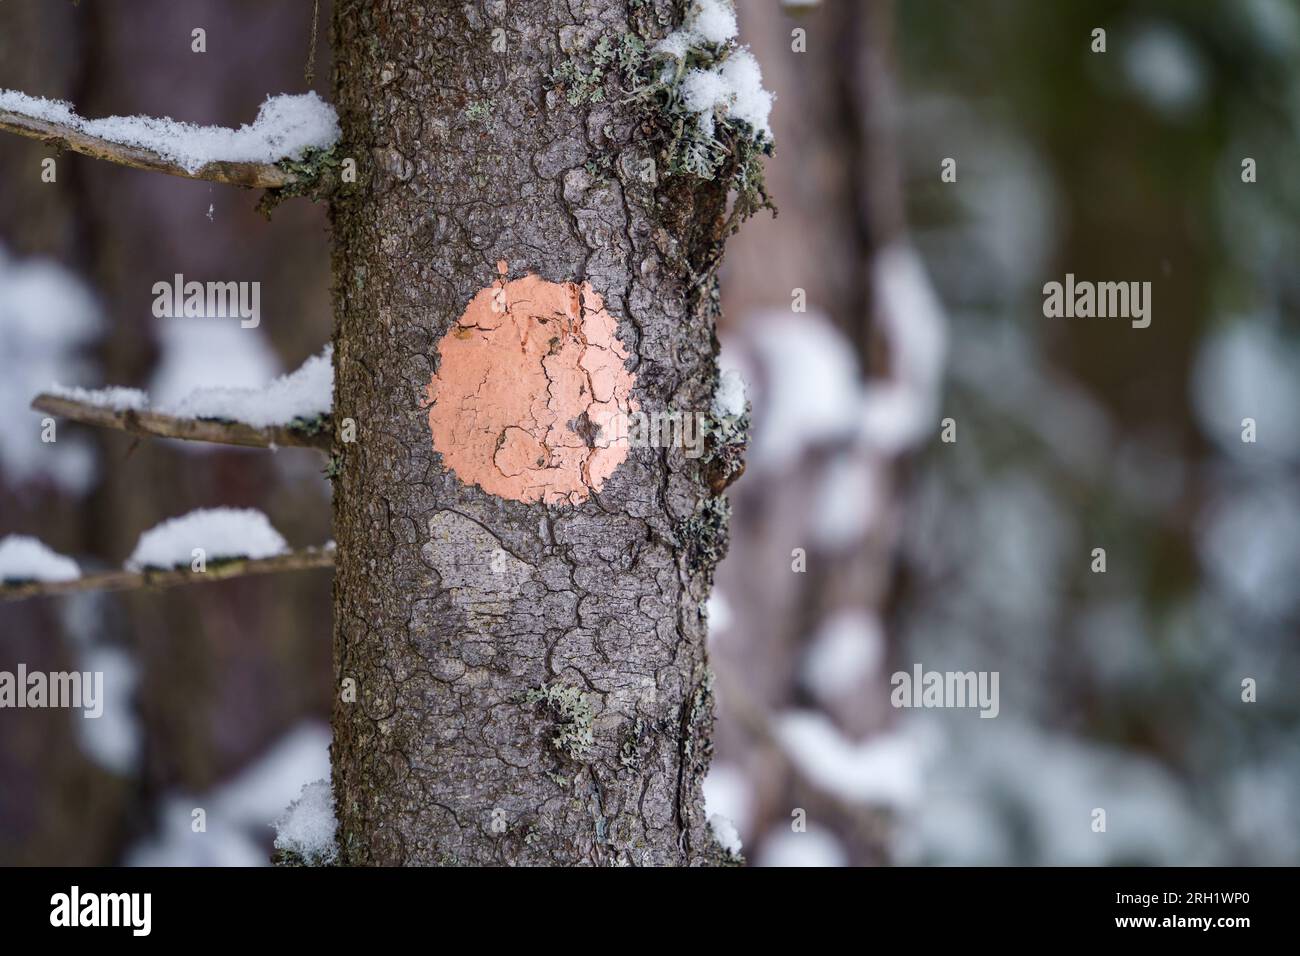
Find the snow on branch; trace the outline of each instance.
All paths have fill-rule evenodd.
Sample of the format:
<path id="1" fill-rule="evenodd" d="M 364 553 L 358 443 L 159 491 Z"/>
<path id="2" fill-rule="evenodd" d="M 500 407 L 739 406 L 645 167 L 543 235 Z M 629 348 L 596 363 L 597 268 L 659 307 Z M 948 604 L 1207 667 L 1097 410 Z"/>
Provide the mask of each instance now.
<path id="1" fill-rule="evenodd" d="M 192 571 L 188 568 L 134 571 L 118 570 L 87 574 L 76 578 L 45 581 L 36 580 L 0 581 L 0 602 L 86 591 L 114 591 L 168 587 L 177 585 L 199 583 L 249 575 L 333 567 L 335 551 L 331 548 L 309 547 L 270 557 L 233 559 L 210 565 L 205 571 Z"/>
<path id="2" fill-rule="evenodd" d="M 259 428 L 244 423 L 180 417 L 159 412 L 131 409 L 117 410 L 108 406 L 42 392 L 31 403 L 33 409 L 89 425 L 109 428 L 142 435 L 251 447 L 301 446 L 328 450 L 332 439 L 327 429 L 323 429 L 314 433 L 288 426 L 271 426 Z"/>
<path id="3" fill-rule="evenodd" d="M 204 387 L 196 389 L 174 403 L 152 408 L 147 395 L 138 389 L 115 387 L 91 390 L 54 385 L 51 391 L 39 394 L 32 402 L 31 408 L 86 424 L 144 435 L 254 447 L 299 446 L 328 450 L 331 443 L 330 417 L 333 390 L 332 349 L 328 345 L 322 354 L 311 357 L 297 370 L 274 380 L 263 388 Z"/>
<path id="4" fill-rule="evenodd" d="M 209 561 L 269 558 L 287 553 L 289 549 L 285 540 L 271 524 L 266 515 L 256 509 L 220 507 L 197 509 L 178 517 L 165 520 L 142 534 L 125 566 L 128 571 L 167 570 L 186 566 L 195 560 L 204 566 Z"/>
<path id="5" fill-rule="evenodd" d="M 335 109 L 314 93 L 269 97 L 262 105 L 253 124 L 234 129 L 179 122 L 171 119 L 140 116 L 84 119 L 67 103 L 29 96 L 14 90 L 0 90 L 0 129 L 93 157 L 135 168 L 253 188 L 277 189 L 301 182 L 301 174 L 277 164 L 304 159 L 312 151 L 329 150 L 341 136 Z"/>
<path id="6" fill-rule="evenodd" d="M 48 582 L 64 582 L 80 578 L 80 570 L 75 560 L 55 552 L 35 538 L 23 535 L 9 535 L 0 540 L 0 583 L 13 581 Z"/>
<path id="7" fill-rule="evenodd" d="M 36 539 L 24 536 L 0 538 L 0 601 L 84 591 L 162 587 L 264 573 L 332 567 L 334 562 L 334 544 L 292 551 L 262 512 L 252 509 L 214 508 L 201 509 L 164 521 L 143 533 L 123 569 L 83 575 L 75 561 L 52 551 Z"/>

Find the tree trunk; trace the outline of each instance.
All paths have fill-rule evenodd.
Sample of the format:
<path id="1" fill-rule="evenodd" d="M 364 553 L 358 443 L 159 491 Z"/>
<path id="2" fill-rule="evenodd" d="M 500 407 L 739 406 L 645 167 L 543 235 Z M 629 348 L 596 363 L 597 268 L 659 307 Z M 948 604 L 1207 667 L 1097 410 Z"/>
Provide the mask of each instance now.
<path id="1" fill-rule="evenodd" d="M 522 0 L 461 3 L 339 2 L 334 18 L 335 96 L 345 134 L 341 153 L 358 161 L 358 185 L 335 199 L 336 419 L 356 421 L 356 442 L 337 444 L 334 654 L 341 691 L 334 708 L 333 778 L 342 862 L 350 864 L 699 864 L 725 861 L 703 818 L 700 784 L 710 758 L 712 711 L 703 608 L 725 540 L 726 507 L 713 491 L 735 453 L 690 458 L 680 446 L 607 451 L 596 399 L 622 410 L 708 412 L 716 380 L 716 264 L 727 225 L 727 177 L 642 176 L 647 157 L 664 167 L 644 103 L 626 96 L 613 69 L 584 86 L 562 64 L 588 68 L 600 39 L 657 41 L 681 16 L 667 0 Z M 551 424 L 545 439 L 520 439 L 540 459 L 518 464 L 506 407 L 520 401 Z M 486 354 L 485 375 L 506 362 L 521 369 L 504 387 L 456 391 Z M 527 338 L 545 300 L 559 329 L 540 359 Z M 559 366 L 576 358 L 588 377 L 569 395 Z M 469 430 L 482 421 L 503 431 L 487 454 Z"/>

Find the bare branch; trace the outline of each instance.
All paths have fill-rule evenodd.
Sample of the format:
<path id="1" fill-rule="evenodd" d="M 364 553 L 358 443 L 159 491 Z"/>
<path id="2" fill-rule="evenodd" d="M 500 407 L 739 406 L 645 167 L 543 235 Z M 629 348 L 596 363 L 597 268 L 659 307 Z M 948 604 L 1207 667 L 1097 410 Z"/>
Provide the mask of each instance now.
<path id="1" fill-rule="evenodd" d="M 214 581 L 243 576 L 334 567 L 335 553 L 332 548 L 311 547 L 278 556 L 256 559 L 243 558 L 209 564 L 204 572 L 182 569 L 133 571 L 119 570 L 96 573 L 65 581 L 0 584 L 0 602 L 89 591 L 115 591 L 165 587 Z"/>
<path id="2" fill-rule="evenodd" d="M 271 426 L 260 428 L 243 423 L 184 418 L 146 410 L 119 410 L 41 392 L 32 402 L 31 408 L 87 424 L 143 435 L 251 447 L 296 446 L 328 451 L 331 445 L 330 429 L 324 428 L 313 434 L 288 426 Z"/>
<path id="3" fill-rule="evenodd" d="M 193 179 L 219 182 L 249 188 L 277 189 L 297 183 L 300 177 L 294 173 L 272 164 L 246 162 L 212 162 L 193 172 L 167 160 L 151 150 L 117 143 L 87 134 L 72 127 L 0 108 L 0 130 L 39 140 L 47 144 L 129 167 Z"/>

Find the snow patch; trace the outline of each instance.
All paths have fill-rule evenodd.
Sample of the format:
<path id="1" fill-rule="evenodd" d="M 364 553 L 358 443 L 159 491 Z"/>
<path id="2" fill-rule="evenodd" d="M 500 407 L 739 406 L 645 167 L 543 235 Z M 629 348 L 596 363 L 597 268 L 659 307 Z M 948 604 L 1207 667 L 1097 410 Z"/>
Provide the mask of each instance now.
<path id="1" fill-rule="evenodd" d="M 814 310 L 801 314 L 772 310 L 757 314 L 747 325 L 747 335 L 752 336 L 758 367 L 764 377 L 749 379 L 759 385 L 755 419 L 756 426 L 749 452 L 750 463 L 756 470 L 779 471 L 799 463 L 807 449 L 849 439 L 860 425 L 861 392 L 856 359 L 844 338 L 824 314 Z M 723 357 L 730 358 L 724 346 Z"/>
<path id="2" fill-rule="evenodd" d="M 757 61 L 747 49 L 742 48 L 732 53 L 720 68 L 722 77 L 728 85 L 731 95 L 728 117 L 748 124 L 757 132 L 771 138 L 770 114 L 775 96 L 763 87 L 761 70 Z"/>
<path id="3" fill-rule="evenodd" d="M 210 795 L 211 812 L 245 827 L 262 829 L 276 819 L 301 790 L 303 780 L 314 780 L 330 774 L 329 751 L 331 735 L 328 727 L 315 721 L 309 721 L 298 725 L 278 739 L 263 755 Z"/>
<path id="4" fill-rule="evenodd" d="M 751 785 L 740 768 L 734 765 L 714 762 L 702 782 L 702 787 L 706 817 L 720 816 L 734 824 L 738 831 L 748 830 L 753 820 L 753 802 Z"/>
<path id="5" fill-rule="evenodd" d="M 713 833 L 719 844 L 732 855 L 740 855 L 742 848 L 742 841 L 734 824 L 721 814 L 715 814 L 707 818 Z"/>
<path id="6" fill-rule="evenodd" d="M 1259 616 L 1285 618 L 1300 602 L 1295 583 L 1300 574 L 1300 486 L 1283 478 L 1235 485 L 1212 498 L 1198 522 L 1196 540 L 1197 554 L 1211 581 L 1224 594 Z"/>
<path id="7" fill-rule="evenodd" d="M 147 393 L 138 389 L 117 387 L 93 390 L 54 385 L 51 391 L 58 396 L 118 410 L 149 410 L 180 417 L 242 422 L 255 427 L 282 426 L 292 424 L 296 419 L 311 420 L 329 414 L 332 408 L 333 388 L 332 346 L 326 346 L 322 353 L 311 357 L 294 372 L 280 376 L 263 386 L 204 386 L 189 389 L 175 398 L 160 398 L 151 402 Z M 177 376 L 169 372 L 159 378 L 162 391 L 175 393 Z M 211 367 L 211 352 L 204 358 Z"/>
<path id="8" fill-rule="evenodd" d="M 712 405 L 714 414 L 719 418 L 739 417 L 745 414 L 747 405 L 747 391 L 743 376 L 736 369 L 727 369 L 722 372 L 719 378 Z"/>
<path id="9" fill-rule="evenodd" d="M 109 409 L 119 412 L 131 410 L 141 411 L 148 404 L 148 397 L 143 390 L 128 387 L 112 386 L 100 389 L 88 389 L 64 386 L 56 382 L 49 389 L 50 394 L 80 403 Z"/>
<path id="10" fill-rule="evenodd" d="M 730 0 L 696 0 L 689 11 L 682 28 L 669 34 L 656 46 L 656 50 L 683 60 L 690 47 L 706 42 L 715 45 L 725 44 L 738 34 L 736 16 Z"/>
<path id="11" fill-rule="evenodd" d="M 138 768 L 144 740 L 137 711 L 133 700 L 139 680 L 138 668 L 130 652 L 122 647 L 104 641 L 111 617 L 107 610 L 108 594 L 100 590 L 70 593 L 55 604 L 61 625 L 77 656 L 79 671 L 103 672 L 102 713 L 99 719 L 76 721 L 77 734 L 82 751 L 103 768 L 122 777 L 131 777 Z"/>
<path id="12" fill-rule="evenodd" d="M 308 149 L 328 149 L 339 140 L 341 133 L 335 109 L 314 93 L 268 97 L 260 107 L 254 123 L 237 129 L 180 122 L 167 117 L 115 116 L 99 119 L 82 118 L 69 103 L 30 96 L 14 90 L 0 90 L 0 108 L 34 118 L 63 125 L 117 144 L 147 149 L 192 174 L 213 162 L 276 163 L 285 159 L 301 160 Z"/>
<path id="13" fill-rule="evenodd" d="M 874 614 L 858 610 L 845 610 L 836 613 L 823 623 L 815 635 L 803 666 L 803 679 L 807 686 L 822 695 L 832 698 L 864 690 L 865 682 L 878 670 L 884 655 L 884 637 L 879 620 Z"/>
<path id="14" fill-rule="evenodd" d="M 778 716 L 774 732 L 784 752 L 809 780 L 817 786 L 850 802 L 906 808 L 918 801 L 922 786 L 922 749 L 915 740 L 901 732 L 887 732 L 857 743 L 849 739 L 823 714 L 810 711 L 792 711 Z"/>
<path id="15" fill-rule="evenodd" d="M 93 374 L 93 366 L 81 357 L 102 328 L 102 317 L 95 298 L 76 275 L 52 261 L 38 259 L 12 260 L 0 247 L 0 407 L 16 412 L 27 408 L 32 397 L 58 378 L 85 378 Z M 40 428 L 24 426 L 0 429 L 0 464 L 10 485 L 20 485 L 44 478 L 53 481 L 62 492 L 82 494 L 95 482 L 96 456 L 93 444 L 79 434 L 68 434 L 55 443 L 42 442 Z"/>
<path id="16" fill-rule="evenodd" d="M 217 419 L 242 422 L 257 427 L 289 424 L 296 419 L 310 419 L 329 414 L 332 407 L 333 381 L 332 346 L 327 346 L 320 355 L 313 356 L 294 372 L 278 377 L 262 388 L 206 387 L 195 389 L 177 401 L 160 404 L 156 410 L 179 417 Z"/>
<path id="17" fill-rule="evenodd" d="M 173 793 L 164 797 L 157 815 L 156 831 L 127 850 L 124 857 L 124 865 L 132 867 L 253 867 L 270 865 L 267 854 L 237 825 L 213 812 L 207 812 L 204 831 L 193 830 L 196 809 L 207 809 L 208 800 L 191 794 Z"/>
<path id="18" fill-rule="evenodd" d="M 268 751 L 229 782 L 201 796 L 177 792 L 167 797 L 160 813 L 159 832 L 130 848 L 124 862 L 130 866 L 268 866 L 269 854 L 255 837 L 261 834 L 301 789 L 301 781 L 315 779 L 329 774 L 329 727 L 312 722 L 299 725 L 282 737 Z M 194 808 L 207 810 L 207 832 L 195 832 L 192 828 Z"/>
<path id="19" fill-rule="evenodd" d="M 860 449 L 852 449 L 829 462 L 820 478 L 815 496 L 816 503 L 811 530 L 816 544 L 834 550 L 849 548 L 864 539 L 885 506 L 886 481 L 880 460 Z"/>
<path id="20" fill-rule="evenodd" d="M 28 581 L 51 582 L 74 580 L 81 576 L 77 563 L 72 559 L 58 554 L 34 537 L 19 535 L 10 535 L 0 540 L 0 582 L 24 582 Z"/>
<path id="21" fill-rule="evenodd" d="M 855 354 L 840 330 L 818 309 L 798 314 L 775 310 L 762 311 L 746 324 L 745 337 L 752 343 L 759 375 L 749 380 L 757 385 L 755 426 L 749 459 L 756 471 L 781 471 L 801 463 L 809 449 L 840 444 L 855 445 L 867 455 L 895 455 L 925 440 L 938 427 L 938 405 L 947 350 L 945 314 L 919 257 L 912 247 L 900 243 L 881 251 L 871 263 L 878 296 L 877 321 L 889 348 L 889 376 L 862 380 Z M 875 490 L 881 486 L 881 477 L 868 465 L 847 465 L 830 479 L 822 494 L 860 496 L 852 527 L 828 528 L 823 520 L 821 531 L 831 541 L 845 540 L 872 520 Z"/>
<path id="22" fill-rule="evenodd" d="M 726 119 L 745 122 L 758 134 L 771 138 L 770 115 L 774 96 L 762 86 L 761 70 L 756 60 L 746 48 L 733 51 L 719 66 L 706 69 L 691 69 L 682 80 L 683 102 L 688 111 L 696 114 L 702 130 L 711 137 L 715 128 L 715 116 L 720 109 Z"/>
<path id="23" fill-rule="evenodd" d="M 746 123 L 759 135 L 771 138 L 770 116 L 774 95 L 763 87 L 760 66 L 746 47 L 739 47 L 723 53 L 724 59 L 713 67 L 691 69 L 682 80 L 683 101 L 688 111 L 696 114 L 701 131 L 712 138 L 718 110 L 728 119 Z M 670 34 L 657 44 L 654 51 L 684 62 L 691 50 L 704 46 L 729 47 L 737 35 L 736 15 L 730 0 L 696 0 L 681 29 Z"/>
<path id="24" fill-rule="evenodd" d="M 103 711 L 100 719 L 77 721 L 79 738 L 83 751 L 101 766 L 123 777 L 132 775 L 139 763 L 143 742 L 139 721 L 132 703 L 132 697 L 139 681 L 138 669 L 135 662 L 125 650 L 116 646 L 102 645 L 91 648 L 85 652 L 80 665 L 82 671 L 103 672 Z"/>
<path id="25" fill-rule="evenodd" d="M 709 632 L 710 636 L 724 632 L 731 626 L 733 619 L 733 614 L 730 604 L 722 593 L 715 588 L 706 603 L 706 617 L 709 623 Z"/>
<path id="26" fill-rule="evenodd" d="M 737 24 L 736 15 L 730 0 L 696 0 L 689 22 L 690 28 L 707 42 L 720 45 L 737 36 Z"/>
<path id="27" fill-rule="evenodd" d="M 163 405 L 180 401 L 197 388 L 216 387 L 258 388 L 284 370 L 262 329 L 243 329 L 236 324 L 198 319 L 171 319 L 158 322 L 155 327 L 162 357 L 146 388 L 152 403 Z"/>
<path id="28" fill-rule="evenodd" d="M 683 103 L 690 112 L 697 114 L 699 124 L 705 133 L 712 137 L 715 130 L 715 112 L 720 107 L 729 107 L 734 95 L 727 82 L 718 71 L 711 69 L 693 69 L 687 73 L 682 82 Z"/>
<path id="29" fill-rule="evenodd" d="M 1240 318 L 1208 335 L 1202 342 L 1194 366 L 1192 397 L 1199 424 L 1226 456 L 1248 462 L 1258 462 L 1260 458 L 1293 460 L 1300 459 L 1300 347 L 1277 329 L 1267 315 Z M 1259 430 L 1257 443 L 1242 442 L 1242 420 L 1253 417 Z"/>
<path id="30" fill-rule="evenodd" d="M 272 824 L 276 832 L 275 849 L 297 853 L 309 866 L 331 865 L 338 855 L 335 837 L 337 826 L 331 785 L 328 779 L 321 779 L 304 786 L 298 799 L 292 802 L 284 814 Z"/>
<path id="31" fill-rule="evenodd" d="M 784 825 L 770 831 L 763 842 L 757 864 L 763 867 L 843 867 L 848 865 L 847 855 L 841 844 L 829 830 L 810 823 L 804 832 L 794 832 Z"/>
<path id="32" fill-rule="evenodd" d="M 890 348 L 890 378 L 883 380 L 872 379 L 865 387 L 861 419 L 861 434 L 868 446 L 895 454 L 923 440 L 937 424 L 935 416 L 946 352 L 946 327 L 944 314 L 921 259 L 911 246 L 896 244 L 881 251 L 871 265 L 879 300 L 878 321 Z"/>
<path id="33" fill-rule="evenodd" d="M 147 568 L 170 568 L 190 565 L 193 548 L 203 548 L 206 561 L 236 558 L 258 559 L 286 553 L 288 549 L 284 538 L 275 530 L 262 512 L 252 509 L 214 508 L 195 510 L 183 516 L 167 520 L 144 533 L 126 564 L 128 570 L 138 571 Z"/>
<path id="34" fill-rule="evenodd" d="M 1214 861 L 1222 835 L 1222 820 L 1210 827 L 1173 773 L 1151 757 L 1053 732 L 1005 716 L 995 721 L 981 721 L 978 733 L 954 724 L 957 733 L 925 759 L 925 798 L 911 808 L 896 841 L 896 858 L 903 864 L 1072 866 L 1169 865 L 1201 866 Z M 1106 809 L 1106 834 L 1095 833 L 1090 825 L 1094 808 Z"/>
<path id="35" fill-rule="evenodd" d="M 1177 118 L 1194 110 L 1204 100 L 1207 70 L 1200 54 L 1186 35 L 1171 23 L 1151 23 L 1143 26 L 1127 37 L 1124 46 L 1123 65 L 1127 80 L 1133 89 L 1155 109 L 1172 118 Z"/>

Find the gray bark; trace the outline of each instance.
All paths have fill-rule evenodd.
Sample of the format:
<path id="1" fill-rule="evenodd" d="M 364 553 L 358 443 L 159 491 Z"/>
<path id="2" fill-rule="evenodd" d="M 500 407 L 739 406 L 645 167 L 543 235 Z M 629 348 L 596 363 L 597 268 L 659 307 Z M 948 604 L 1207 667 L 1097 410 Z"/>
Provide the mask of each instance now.
<path id="1" fill-rule="evenodd" d="M 437 343 L 505 259 L 512 279 L 531 272 L 551 281 L 589 281 L 617 320 L 642 409 L 706 411 L 716 382 L 716 288 L 711 275 L 725 230 L 726 186 L 682 176 L 647 185 L 636 176 L 643 158 L 655 156 L 643 107 L 623 96 L 611 72 L 603 101 L 575 106 L 545 79 L 573 52 L 589 49 L 602 35 L 660 37 L 681 17 L 671 3 L 634 0 L 527 0 L 461 3 L 340 2 L 334 16 L 335 96 L 344 130 L 343 155 L 355 156 L 361 173 L 356 187 L 335 199 L 336 419 L 354 418 L 358 441 L 336 447 L 335 675 L 356 681 L 356 701 L 335 700 L 333 778 L 342 862 L 353 864 L 700 864 L 723 861 L 703 817 L 700 787 L 711 750 L 712 701 L 703 612 L 715 563 L 725 547 L 725 512 L 711 491 L 722 483 L 679 449 L 635 449 L 599 492 L 580 505 L 551 506 L 506 500 L 462 483 L 434 452 L 422 397 L 437 364 Z M 493 28 L 506 29 L 507 52 L 492 51 Z M 498 548 L 509 555 L 494 574 L 488 564 Z"/>

